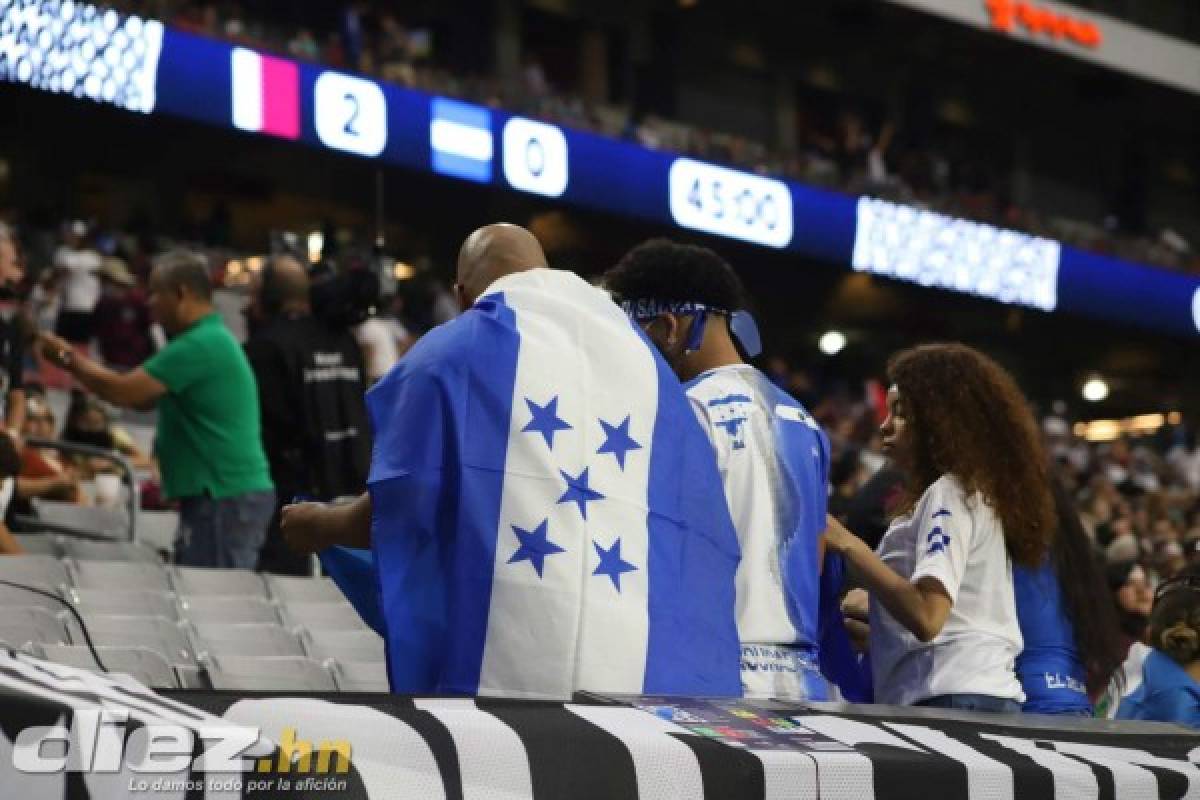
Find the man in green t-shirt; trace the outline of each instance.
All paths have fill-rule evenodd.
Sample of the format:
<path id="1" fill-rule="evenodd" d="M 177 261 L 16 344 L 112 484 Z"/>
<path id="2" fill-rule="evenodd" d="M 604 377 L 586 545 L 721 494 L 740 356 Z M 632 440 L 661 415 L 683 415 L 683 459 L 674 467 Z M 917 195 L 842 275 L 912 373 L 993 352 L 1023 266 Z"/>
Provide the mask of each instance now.
<path id="1" fill-rule="evenodd" d="M 184 251 L 172 251 L 159 258 L 150 280 L 149 304 L 155 317 L 171 338 L 166 347 L 133 371 L 117 373 L 73 351 L 64 340 L 46 333 L 40 338 L 46 358 L 69 372 L 84 386 L 111 404 L 143 410 L 159 409 L 155 451 L 160 464 L 165 495 L 180 502 L 180 531 L 176 547 L 176 562 L 190 566 L 254 568 L 274 506 L 274 492 L 261 440 L 258 397 L 255 379 L 243 351 L 213 308 L 211 285 L 204 257 Z"/>

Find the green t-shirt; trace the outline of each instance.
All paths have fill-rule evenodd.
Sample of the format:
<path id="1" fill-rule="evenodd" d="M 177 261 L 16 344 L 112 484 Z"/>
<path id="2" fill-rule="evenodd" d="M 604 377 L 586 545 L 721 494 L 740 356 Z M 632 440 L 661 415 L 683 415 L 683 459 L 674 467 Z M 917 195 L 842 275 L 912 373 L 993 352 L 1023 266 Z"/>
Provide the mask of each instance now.
<path id="1" fill-rule="evenodd" d="M 254 377 L 243 350 L 215 312 L 198 320 L 143 364 L 143 369 L 168 389 L 158 402 L 156 452 L 161 468 L 164 493 L 172 499 L 205 495 L 221 498 L 273 488 L 261 440 L 258 396 Z"/>

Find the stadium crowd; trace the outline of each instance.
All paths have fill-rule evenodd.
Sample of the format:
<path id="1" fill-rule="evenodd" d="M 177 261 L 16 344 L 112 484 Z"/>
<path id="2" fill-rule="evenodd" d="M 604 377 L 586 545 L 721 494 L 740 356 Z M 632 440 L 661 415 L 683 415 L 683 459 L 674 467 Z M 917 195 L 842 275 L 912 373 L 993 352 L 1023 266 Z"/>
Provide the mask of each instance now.
<path id="1" fill-rule="evenodd" d="M 882 113 L 871 113 L 872 104 L 847 96 L 798 108 L 796 141 L 773 145 L 744 136 L 681 122 L 652 109 L 633 109 L 593 102 L 569 90 L 531 54 L 527 56 L 519 75 L 506 79 L 490 74 L 463 75 L 446 68 L 438 54 L 440 32 L 407 21 L 394 7 L 372 2 L 347 2 L 326 30 L 282 25 L 236 4 L 203 0 L 126 0 L 107 4 L 122 11 L 162 19 L 185 30 L 308 61 L 361 72 L 386 81 L 538 117 L 575 128 L 627 139 L 649 148 L 677 152 L 853 194 L 869 194 L 976 221 L 1053 238 L 1086 250 L 1177 270 L 1200 272 L 1200 255 L 1182 232 L 1173 229 L 1139 230 L 1139 223 L 1110 214 L 1102 219 L 1077 219 L 1024 206 L 1011 200 L 1014 176 L 1000 173 L 991 161 L 959 146 L 954 137 L 919 136 Z"/>
<path id="2" fill-rule="evenodd" d="M 26 508 L 33 497 L 87 503 L 80 484 L 105 468 L 88 458 L 65 458 L 46 448 L 23 443 L 24 438 L 61 440 L 118 450 L 162 481 L 167 502 L 183 501 L 185 529 L 206 526 L 215 540 L 252 528 L 260 530 L 238 553 L 214 557 L 185 546 L 178 554 L 188 564 L 251 567 L 303 573 L 308 564 L 282 547 L 280 510 L 293 498 L 313 496 L 328 500 L 358 493 L 366 480 L 366 451 L 342 446 L 368 427 L 363 415 L 325 417 L 297 411 L 281 376 L 294 352 L 316 357 L 325 380 L 342 381 L 333 395 L 340 404 L 359 406 L 370 375 L 391 364 L 367 370 L 359 343 L 310 321 L 310 271 L 288 256 L 277 257 L 237 291 L 245 296 L 249 330 L 248 361 L 232 341 L 213 305 L 212 283 L 224 265 L 117 232 L 94 231 L 82 222 L 65 222 L 56 232 L 4 229 L 0 236 L 0 273 L 5 279 L 5 302 L 19 311 L 5 317 L 29 346 L 33 332 L 41 331 L 39 346 L 16 347 L 20 370 L 12 372 L 7 392 L 21 391 L 21 414 L 8 413 L 9 437 L 18 457 L 6 469 L 10 511 Z M 1086 630 L 1081 677 L 1093 702 L 1103 699 L 1105 688 L 1136 689 L 1146 660 L 1146 681 L 1178 679 L 1170 664 L 1149 661 L 1157 648 L 1186 669 L 1200 654 L 1187 635 L 1200 620 L 1200 605 L 1184 602 L 1195 592 L 1164 592 L 1164 587 L 1191 587 L 1200 562 L 1200 445 L 1185 423 L 1165 425 L 1151 436 L 1102 442 L 1084 441 L 1060 412 L 1042 415 L 1030 451 L 1044 448 L 1048 463 L 1041 479 L 1034 470 L 1021 480 L 1056 480 L 1069 500 L 1058 505 L 1060 533 L 1077 523 L 1083 548 L 1074 553 L 1075 564 L 1092 563 L 1107 585 L 1118 644 L 1097 631 L 1106 614 L 1075 623 Z M 800 369 L 777 357 L 763 358 L 765 383 L 755 392 L 778 392 L 828 435 L 826 473 L 829 514 L 873 548 L 886 540 L 893 516 L 905 507 L 905 480 L 884 452 L 897 441 L 898 400 L 872 381 L 859 396 L 825 392 Z M 724 295 L 688 300 L 654 296 L 665 285 L 703 294 L 711 289 L 701 277 L 692 282 L 654 277 L 661 264 L 697 271 L 724 287 L 728 268 L 708 251 L 659 243 L 634 250 L 604 281 L 620 297 L 638 297 L 649 304 L 631 309 L 684 382 L 705 375 L 708 332 L 689 350 L 687 325 L 658 329 L 658 322 L 707 308 L 730 312 L 741 306 L 736 284 Z M 179 403 L 202 377 L 205 359 L 219 377 L 220 397 L 199 402 L 212 428 L 231 427 L 239 446 L 230 463 L 247 463 L 236 486 L 224 486 L 207 458 L 221 458 L 220 447 L 206 447 L 204 458 L 170 453 L 171 412 L 161 405 L 165 396 Z M 157 459 L 143 451 L 113 418 L 114 407 L 144 408 L 160 402 Z M 384 330 L 405 332 L 387 357 L 394 362 L 438 317 L 432 309 L 408 305 L 403 318 L 388 317 Z M 47 401 L 44 384 L 76 389 L 67 419 L 57 420 Z M 309 450 L 295 450 L 296 432 L 319 441 L 316 462 L 330 467 L 324 477 L 311 477 L 302 467 Z M 744 348 L 736 334 L 717 348 L 716 363 L 738 370 Z M 846 598 L 849 630 L 869 619 L 877 637 L 880 624 L 853 593 Z M 1059 579 L 1082 582 L 1062 589 L 1067 617 L 1089 578 L 1059 568 Z M 1144 690 L 1128 708 L 1151 708 L 1144 713 L 1198 722 L 1184 712 L 1156 709 Z M 799 686 L 781 681 L 761 691 L 817 697 L 821 693 L 803 680 Z M 859 576 L 858 580 L 874 594 L 904 599 L 903 590 Z M 868 577 L 872 566 L 856 548 L 833 536 L 837 551 L 858 557 Z M 212 501 L 211 515 L 194 510 L 189 524 L 186 506 L 199 496 Z M 244 363 L 246 385 L 235 403 L 229 377 L 240 371 Z M 939 626 L 910 628 L 920 640 L 936 640 Z M 209 471 L 212 482 L 198 488 L 179 483 Z M 888 378 L 895 385 L 914 380 L 893 364 Z M 1028 563 L 1036 565 L 1052 545 L 1043 540 Z M 1022 402 L 1016 394 L 1006 412 L 1019 421 Z M 491 263 L 495 253 L 480 244 L 480 263 Z M 891 693 L 892 701 L 915 702 L 920 696 Z M 824 525 L 809 520 L 809 537 L 818 536 Z M 799 673 L 815 672 L 815 662 L 805 659 Z M 459 297 L 461 308 L 469 308 L 476 294 Z M 272 482 L 278 492 L 270 502 L 263 493 Z M 551 543 L 529 553 L 554 554 Z M 197 329 L 209 326 L 202 342 L 195 341 Z M 961 707 L 992 709 L 973 700 Z M 1155 603 L 1156 590 L 1171 602 Z M 713 418 L 714 431 L 729 421 Z M 919 614 L 914 625 L 932 625 Z M 194 428 L 186 437 L 208 435 Z M 768 637 L 759 647 L 780 643 Z M 898 621 L 905 616 L 887 606 Z"/>

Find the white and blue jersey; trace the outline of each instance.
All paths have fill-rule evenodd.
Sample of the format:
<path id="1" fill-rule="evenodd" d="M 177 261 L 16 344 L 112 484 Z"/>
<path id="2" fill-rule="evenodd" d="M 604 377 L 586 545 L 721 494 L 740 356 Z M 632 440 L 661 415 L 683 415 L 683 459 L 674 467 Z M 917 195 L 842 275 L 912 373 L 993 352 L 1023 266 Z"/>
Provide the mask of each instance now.
<path id="1" fill-rule="evenodd" d="M 818 674 L 819 539 L 826 525 L 829 448 L 828 439 L 804 408 L 751 365 L 730 365 L 705 372 L 684 386 L 694 409 L 712 443 L 742 553 L 736 576 L 736 618 L 742 649 L 743 690 L 747 696 L 770 696 L 795 699 L 824 699 L 825 687 Z"/>
<path id="2" fill-rule="evenodd" d="M 1014 564 L 1013 579 L 1017 616 L 1025 647 L 1016 660 L 1016 671 L 1026 696 L 1023 711 L 1031 713 L 1054 714 L 1092 714 L 1092 708 L 1086 691 L 1086 673 L 1077 651 L 1072 623 L 1065 613 L 1060 583 L 1049 559 L 1035 571 Z"/>
<path id="3" fill-rule="evenodd" d="M 946 473 L 927 488 L 912 511 L 895 519 L 877 547 L 877 555 L 895 573 L 914 584 L 926 578 L 938 581 L 953 605 L 941 631 L 931 642 L 920 641 L 879 602 L 870 603 L 870 650 L 875 702 L 890 705 L 911 705 L 947 695 L 973 694 L 1023 703 L 1025 698 L 1015 672 L 1015 659 L 1024 647 L 1015 604 L 1012 572 L 1001 521 L 979 491 L 968 492 L 955 475 Z"/>

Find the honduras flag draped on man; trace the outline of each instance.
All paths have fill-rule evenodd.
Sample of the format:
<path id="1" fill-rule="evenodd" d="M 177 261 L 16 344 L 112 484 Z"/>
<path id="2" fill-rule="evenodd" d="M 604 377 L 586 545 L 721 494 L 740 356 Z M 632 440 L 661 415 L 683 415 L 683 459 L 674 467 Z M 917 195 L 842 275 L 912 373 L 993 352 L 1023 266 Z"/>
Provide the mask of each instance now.
<path id="1" fill-rule="evenodd" d="M 734 577 L 740 553 L 710 446 L 670 369 L 607 294 L 568 272 L 537 268 L 500 278 L 467 313 L 427 334 L 367 396 L 376 438 L 369 484 L 373 510 L 372 546 L 392 690 L 401 693 L 430 692 L 564 698 L 577 690 L 698 695 L 740 695 L 738 638 L 734 621 Z"/>

